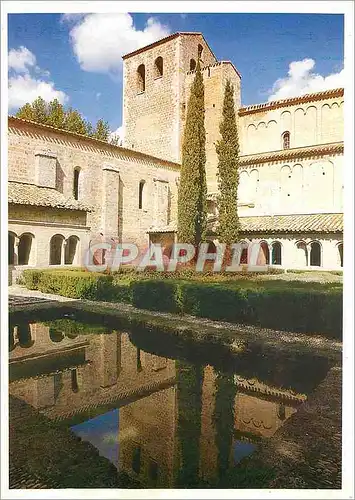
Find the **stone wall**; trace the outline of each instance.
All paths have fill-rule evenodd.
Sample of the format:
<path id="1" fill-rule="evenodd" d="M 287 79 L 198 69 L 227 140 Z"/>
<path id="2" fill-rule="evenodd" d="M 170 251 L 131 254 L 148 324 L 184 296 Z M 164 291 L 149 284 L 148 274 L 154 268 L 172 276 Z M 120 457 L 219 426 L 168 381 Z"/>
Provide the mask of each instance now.
<path id="1" fill-rule="evenodd" d="M 179 162 L 181 157 L 181 115 L 184 105 L 184 82 L 186 74 L 190 68 L 190 59 L 197 60 L 199 44 L 203 48 L 202 59 L 204 65 L 216 63 L 216 60 L 202 36 L 184 34 L 160 44 L 150 47 L 124 59 L 123 122 L 125 133 L 125 146 L 140 151 L 174 161 Z M 141 84 L 141 79 L 138 73 L 138 69 L 142 64 L 145 69 L 145 87 L 143 91 Z M 155 62 L 159 56 L 163 59 L 163 74 L 158 73 Z"/>
<path id="2" fill-rule="evenodd" d="M 240 118 L 241 142 L 242 146 L 241 151 L 243 155 L 252 154 L 283 149 L 282 134 L 286 131 L 290 132 L 290 148 L 298 148 L 318 144 L 322 144 L 343 141 L 343 109 L 344 101 L 343 92 L 325 92 L 322 99 L 316 94 L 305 102 L 301 98 L 293 104 L 282 105 L 282 100 L 277 108 L 272 102 L 269 106 L 254 106 L 242 109 Z"/>
<path id="3" fill-rule="evenodd" d="M 114 237 L 126 242 L 133 242 L 142 247 L 146 246 L 149 240 L 147 231 L 154 223 L 165 225 L 176 218 L 177 204 L 177 182 L 179 175 L 179 166 L 173 163 L 90 139 L 43 126 L 9 118 L 9 180 L 28 183 L 34 183 L 36 171 L 36 153 L 40 150 L 51 150 L 56 156 L 56 188 L 67 199 L 72 199 L 73 191 L 74 169 L 79 167 L 79 200 L 92 208 L 92 212 L 82 213 L 61 209 L 54 209 L 46 207 L 38 208 L 26 205 L 18 206 L 12 205 L 10 212 L 10 229 L 18 235 L 32 226 L 32 232 L 37 231 L 39 241 L 37 257 L 33 264 L 37 266 L 48 266 L 48 238 L 57 232 L 70 235 L 76 225 L 75 234 L 83 239 L 83 246 L 87 247 L 88 241 L 100 233 L 105 237 Z M 144 180 L 143 201 L 142 208 L 139 208 L 139 183 Z"/>
<path id="4" fill-rule="evenodd" d="M 239 209 L 239 216 L 314 213 L 339 213 L 343 211 L 343 157 L 342 153 L 334 154 L 323 154 L 310 152 L 308 158 L 267 160 L 248 164 L 242 160 L 239 172 L 239 179 L 238 200 L 241 205 Z"/>

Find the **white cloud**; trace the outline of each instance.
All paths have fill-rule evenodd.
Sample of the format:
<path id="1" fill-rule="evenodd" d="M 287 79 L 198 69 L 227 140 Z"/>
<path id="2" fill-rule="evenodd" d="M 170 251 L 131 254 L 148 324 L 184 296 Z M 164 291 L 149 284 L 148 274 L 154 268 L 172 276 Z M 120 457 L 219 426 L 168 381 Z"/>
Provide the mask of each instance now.
<path id="1" fill-rule="evenodd" d="M 294 61 L 289 64 L 288 76 L 277 80 L 274 84 L 270 92 L 272 93 L 268 99 L 269 101 L 287 98 L 330 89 L 344 87 L 345 83 L 345 76 L 344 69 L 337 73 L 333 73 L 323 77 L 323 76 L 314 72 L 313 70 L 316 64 L 314 60 L 309 58 L 298 61 Z"/>
<path id="2" fill-rule="evenodd" d="M 36 65 L 36 58 L 34 54 L 30 50 L 23 46 L 20 46 L 19 49 L 10 49 L 8 56 L 8 65 L 9 69 L 17 73 L 27 73 L 30 69 Z"/>
<path id="3" fill-rule="evenodd" d="M 168 28 L 160 23 L 156 18 L 149 18 L 143 30 L 139 30 L 134 26 L 132 16 L 127 13 L 108 14 L 96 13 L 94 14 L 88 14 L 83 17 L 77 18 L 70 32 L 70 36 L 73 50 L 82 69 L 89 72 L 108 73 L 115 74 L 121 68 L 122 62 L 122 55 L 138 49 L 168 35 L 170 32 Z"/>
<path id="4" fill-rule="evenodd" d="M 30 103 L 40 95 L 44 100 L 48 102 L 56 98 L 63 104 L 68 101 L 68 96 L 62 91 L 56 89 L 53 82 L 48 82 L 31 77 L 28 73 L 24 75 L 17 75 L 9 78 L 8 105 L 9 109 L 13 110 L 18 108 L 28 102 Z"/>
<path id="5" fill-rule="evenodd" d="M 117 136 L 120 139 L 119 144 L 122 145 L 124 140 L 124 131 L 123 126 L 120 126 L 114 131 L 110 133 L 109 137 L 109 141 L 116 138 Z"/>
<path id="6" fill-rule="evenodd" d="M 96 99 L 98 100 L 101 96 L 101 92 L 97 92 L 96 95 Z"/>
<path id="7" fill-rule="evenodd" d="M 9 110 L 15 110 L 28 102 L 30 103 L 38 97 L 41 96 L 44 100 L 48 102 L 56 98 L 63 104 L 67 102 L 69 98 L 64 92 L 55 88 L 54 82 L 50 81 L 44 81 L 43 78 L 48 78 L 50 75 L 49 71 L 41 69 L 36 63 L 36 56 L 30 50 L 21 45 L 18 49 L 10 49 L 8 56 L 8 65 L 10 74 L 8 82 L 9 86 L 8 97 L 8 104 Z"/>

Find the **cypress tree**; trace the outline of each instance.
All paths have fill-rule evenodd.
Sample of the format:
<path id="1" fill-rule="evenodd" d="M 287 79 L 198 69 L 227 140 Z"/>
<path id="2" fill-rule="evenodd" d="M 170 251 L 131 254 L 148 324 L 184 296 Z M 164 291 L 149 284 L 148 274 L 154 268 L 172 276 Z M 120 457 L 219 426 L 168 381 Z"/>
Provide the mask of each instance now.
<path id="1" fill-rule="evenodd" d="M 61 103 L 56 99 L 55 99 L 49 103 L 48 108 L 48 117 L 47 124 L 57 128 L 63 129 L 65 126 L 65 112 L 63 107 Z"/>
<path id="2" fill-rule="evenodd" d="M 238 172 L 239 154 L 239 144 L 237 124 L 233 98 L 234 90 L 230 80 L 226 81 L 222 117 L 220 128 L 221 139 L 216 143 L 216 150 L 218 157 L 218 167 L 217 174 L 219 193 L 217 201 L 219 216 L 219 241 L 228 245 L 232 244 L 238 240 L 239 224 L 237 206 L 237 196 L 239 176 Z"/>
<path id="3" fill-rule="evenodd" d="M 204 85 L 199 62 L 198 60 L 195 78 L 192 85 L 187 108 L 187 115 L 184 133 L 182 152 L 182 161 L 178 200 L 178 240 L 183 243 L 190 243 L 198 246 L 200 242 L 205 241 L 207 225 L 207 191 L 205 167 L 206 159 L 205 145 L 206 139 L 204 120 Z"/>
<path id="4" fill-rule="evenodd" d="M 32 121 L 34 120 L 34 116 L 31 104 L 30 103 L 26 103 L 24 106 L 20 107 L 16 114 L 16 117 L 27 120 L 31 120 Z"/>

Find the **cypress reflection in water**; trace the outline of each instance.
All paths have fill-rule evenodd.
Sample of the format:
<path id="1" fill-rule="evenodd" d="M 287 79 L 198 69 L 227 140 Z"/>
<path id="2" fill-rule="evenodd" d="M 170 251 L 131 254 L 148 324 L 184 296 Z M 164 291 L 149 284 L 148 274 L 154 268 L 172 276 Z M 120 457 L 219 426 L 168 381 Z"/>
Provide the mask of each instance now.
<path id="1" fill-rule="evenodd" d="M 236 395 L 236 386 L 233 375 L 218 371 L 215 381 L 215 386 L 216 392 L 214 418 L 215 428 L 215 439 L 218 452 L 218 466 L 219 480 L 223 481 L 224 476 L 229 468 L 230 455 L 233 441 L 234 417 L 234 403 Z"/>
<path id="2" fill-rule="evenodd" d="M 183 361 L 176 361 L 178 413 L 178 425 L 177 431 L 180 448 L 180 455 L 179 468 L 177 476 L 177 487 L 188 487 L 197 486 L 199 482 L 200 439 L 201 426 L 202 393 L 203 371 L 203 367 L 199 365 L 191 365 Z"/>

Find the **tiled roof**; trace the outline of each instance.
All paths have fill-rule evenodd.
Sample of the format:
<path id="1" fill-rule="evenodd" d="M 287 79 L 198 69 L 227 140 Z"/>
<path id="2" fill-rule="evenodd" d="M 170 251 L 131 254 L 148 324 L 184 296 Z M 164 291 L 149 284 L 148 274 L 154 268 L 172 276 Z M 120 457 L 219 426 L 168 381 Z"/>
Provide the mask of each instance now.
<path id="1" fill-rule="evenodd" d="M 54 188 L 42 187 L 33 184 L 10 181 L 8 183 L 8 202 L 10 203 L 23 205 L 44 206 L 67 209 L 78 210 L 90 212 L 93 208 L 71 197 L 66 197 Z"/>
<path id="2" fill-rule="evenodd" d="M 335 142 L 337 143 L 322 144 L 314 146 L 310 146 L 299 148 L 294 148 L 263 153 L 250 155 L 240 156 L 240 166 L 259 163 L 264 163 L 273 161 L 286 160 L 305 158 L 310 158 L 327 155 L 340 154 L 344 152 L 344 142 Z"/>
<path id="3" fill-rule="evenodd" d="M 256 113 L 260 111 L 265 111 L 269 109 L 274 109 L 287 106 L 290 106 L 303 103 L 321 100 L 333 97 L 342 97 L 344 94 L 344 88 L 337 88 L 319 92 L 307 94 L 289 98 L 278 100 L 268 102 L 244 107 L 241 107 L 238 112 L 239 116 Z"/>
<path id="4" fill-rule="evenodd" d="M 313 214 L 291 215 L 260 216 L 240 217 L 241 232 L 246 233 L 260 233 L 260 232 L 275 233 L 324 232 L 322 233 L 343 232 L 343 214 L 339 213 L 335 214 Z"/>
<path id="5" fill-rule="evenodd" d="M 240 227 L 240 232 L 245 234 L 252 233 L 308 233 L 319 232 L 324 233 L 343 232 L 343 213 L 335 214 L 311 214 L 289 215 L 259 216 L 239 217 Z M 177 228 L 175 222 L 168 225 L 170 226 L 160 227 L 153 227 L 147 233 L 157 233 L 176 232 Z M 217 217 L 209 217 L 209 224 L 216 222 Z"/>

